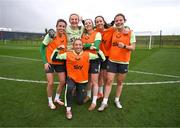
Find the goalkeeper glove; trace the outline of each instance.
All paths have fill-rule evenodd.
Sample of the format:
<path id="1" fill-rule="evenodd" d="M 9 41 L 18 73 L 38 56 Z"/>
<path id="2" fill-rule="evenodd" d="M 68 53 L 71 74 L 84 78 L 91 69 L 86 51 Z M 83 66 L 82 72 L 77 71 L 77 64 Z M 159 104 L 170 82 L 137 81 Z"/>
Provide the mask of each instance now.
<path id="1" fill-rule="evenodd" d="M 50 29 L 49 28 L 48 33 L 50 37 L 50 38 L 54 38 L 56 33 L 54 30 L 55 29 Z"/>

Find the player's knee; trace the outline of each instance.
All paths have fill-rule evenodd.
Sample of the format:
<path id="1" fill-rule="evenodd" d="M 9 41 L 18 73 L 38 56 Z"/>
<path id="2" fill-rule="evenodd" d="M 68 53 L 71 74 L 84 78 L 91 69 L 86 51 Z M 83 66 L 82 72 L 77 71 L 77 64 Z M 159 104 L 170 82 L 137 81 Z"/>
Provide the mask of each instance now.
<path id="1" fill-rule="evenodd" d="M 118 86 L 122 86 L 123 85 L 123 81 L 122 80 L 118 80 L 117 84 Z"/>
<path id="2" fill-rule="evenodd" d="M 106 85 L 109 86 L 112 84 L 113 80 L 112 79 L 108 79 Z"/>
<path id="3" fill-rule="evenodd" d="M 52 87 L 54 83 L 52 82 L 54 81 L 48 81 L 48 86 L 51 87 Z"/>

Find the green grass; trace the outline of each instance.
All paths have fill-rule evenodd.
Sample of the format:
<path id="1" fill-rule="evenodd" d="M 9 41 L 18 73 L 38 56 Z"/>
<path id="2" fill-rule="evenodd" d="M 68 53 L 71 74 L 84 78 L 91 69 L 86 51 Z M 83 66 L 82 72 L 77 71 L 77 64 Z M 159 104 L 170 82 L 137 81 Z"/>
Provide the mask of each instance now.
<path id="1" fill-rule="evenodd" d="M 53 111 L 49 109 L 47 105 L 46 84 L 38 83 L 33 83 L 23 82 L 4 80 L 0 79 L 0 99 L 1 103 L 0 108 L 0 127 L 180 127 L 180 83 L 169 84 L 135 85 L 124 85 L 121 101 L 123 105 L 123 109 L 119 110 L 114 106 L 113 101 L 115 94 L 115 86 L 113 86 L 109 101 L 109 107 L 103 112 L 99 112 L 96 110 L 90 113 L 88 109 L 90 102 L 79 107 L 74 100 L 73 107 L 73 119 L 69 121 L 65 117 L 65 108 L 58 106 L 57 110 Z M 175 81 L 180 80 L 180 70 L 179 66 L 180 60 L 180 48 L 158 48 L 150 50 L 140 49 L 137 48 L 132 54 L 131 62 L 129 68 L 132 71 L 138 71 L 155 73 L 179 76 L 179 78 L 163 76 L 149 75 L 129 72 L 125 81 L 127 83 L 140 82 Z M 30 80 L 40 80 L 44 81 L 46 80 L 42 62 L 40 60 L 39 47 L 20 45 L 8 45 L 0 44 L 0 77 L 23 79 Z M 22 59 L 25 58 L 37 59 L 37 61 Z M 7 56 L 22 57 L 24 58 L 11 58 Z M 55 84 L 54 93 L 57 86 Z M 100 105 L 100 101 L 98 101 L 98 106 Z M 62 97 L 64 97 L 63 93 Z"/>

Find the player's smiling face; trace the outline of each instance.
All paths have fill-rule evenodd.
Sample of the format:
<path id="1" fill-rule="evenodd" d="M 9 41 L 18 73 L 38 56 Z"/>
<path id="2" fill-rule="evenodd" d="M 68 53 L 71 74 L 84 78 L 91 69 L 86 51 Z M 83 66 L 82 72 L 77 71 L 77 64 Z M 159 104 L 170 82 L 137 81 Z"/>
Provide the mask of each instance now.
<path id="1" fill-rule="evenodd" d="M 77 27 L 79 22 L 79 17 L 76 15 L 71 15 L 70 19 L 69 20 L 70 23 L 72 27 Z"/>
<path id="2" fill-rule="evenodd" d="M 124 22 L 125 24 L 124 18 L 121 16 L 117 16 L 115 19 L 115 24 L 117 28 L 123 28 L 124 26 Z"/>
<path id="3" fill-rule="evenodd" d="M 101 18 L 103 17 L 97 17 L 95 20 L 96 27 L 99 29 L 104 29 L 104 24 L 105 24 L 103 19 Z"/>
<path id="4" fill-rule="evenodd" d="M 65 32 L 66 24 L 63 22 L 59 22 L 57 26 L 56 27 L 58 33 L 61 34 Z"/>
<path id="5" fill-rule="evenodd" d="M 88 31 L 93 30 L 93 25 L 92 20 L 88 19 L 89 20 L 85 20 L 85 29 Z"/>
<path id="6" fill-rule="evenodd" d="M 82 51 L 83 47 L 82 42 L 81 40 L 75 40 L 74 44 L 73 42 L 73 47 L 74 51 L 78 54 Z"/>

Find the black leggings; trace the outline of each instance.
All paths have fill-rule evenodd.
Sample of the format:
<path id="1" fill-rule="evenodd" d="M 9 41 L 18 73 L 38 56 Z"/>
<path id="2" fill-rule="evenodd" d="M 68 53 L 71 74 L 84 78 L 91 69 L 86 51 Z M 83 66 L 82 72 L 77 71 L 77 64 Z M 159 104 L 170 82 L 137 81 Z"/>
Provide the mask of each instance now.
<path id="1" fill-rule="evenodd" d="M 68 107 L 72 107 L 73 97 L 73 90 L 76 86 L 76 96 L 77 104 L 82 105 L 83 103 L 83 102 L 85 95 L 85 90 L 87 83 L 77 83 L 72 80 L 73 79 L 67 78 L 67 81 L 65 95 L 65 106 Z"/>

